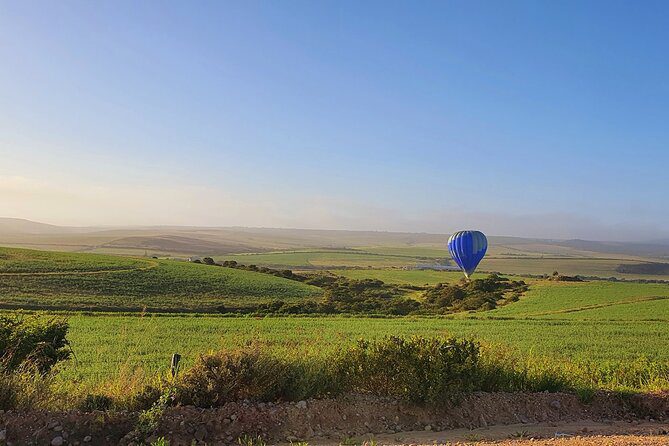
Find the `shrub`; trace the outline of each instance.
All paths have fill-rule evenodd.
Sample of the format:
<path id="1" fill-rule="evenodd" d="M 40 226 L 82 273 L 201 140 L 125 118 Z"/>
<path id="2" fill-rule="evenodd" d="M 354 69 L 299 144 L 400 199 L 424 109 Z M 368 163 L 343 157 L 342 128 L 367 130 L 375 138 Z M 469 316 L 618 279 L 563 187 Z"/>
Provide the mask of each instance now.
<path id="1" fill-rule="evenodd" d="M 477 382 L 479 358 L 479 347 L 477 343 L 467 340 L 414 337 L 408 339 L 397 337 L 387 337 L 380 341 L 359 341 L 358 344 L 342 352 L 340 363 L 341 371 L 352 390 L 397 397 L 416 402 L 429 402 L 433 403 L 448 400 L 460 393 L 474 390 Z"/>
<path id="2" fill-rule="evenodd" d="M 25 317 L 0 316 L 0 371 L 5 373 L 15 371 L 20 368 L 24 371 L 32 371 L 44 375 L 58 362 L 68 359 L 71 354 L 66 336 L 68 328 L 67 322 L 59 319 L 46 319 L 35 316 Z"/>
<path id="3" fill-rule="evenodd" d="M 200 407 L 210 407 L 219 406 L 227 402 L 244 399 L 263 400 L 272 400 L 285 396 L 291 373 L 290 367 L 286 362 L 267 354 L 262 354 L 256 347 L 243 350 L 225 351 L 201 356 L 193 367 L 185 373 L 176 387 L 176 400 L 183 404 L 191 404 Z"/>
<path id="4" fill-rule="evenodd" d="M 246 399 L 261 401 L 282 400 L 295 400 L 327 395 L 335 395 L 345 392 L 365 392 L 377 395 L 392 396 L 416 402 L 437 402 L 447 400 L 460 393 L 475 390 L 478 377 L 479 345 L 469 340 L 388 337 L 380 341 L 360 341 L 355 345 L 321 358 L 279 358 L 253 346 L 241 350 L 225 351 L 200 357 L 194 366 L 179 379 L 175 386 L 175 399 L 177 403 L 206 407 L 219 406 L 231 401 Z"/>

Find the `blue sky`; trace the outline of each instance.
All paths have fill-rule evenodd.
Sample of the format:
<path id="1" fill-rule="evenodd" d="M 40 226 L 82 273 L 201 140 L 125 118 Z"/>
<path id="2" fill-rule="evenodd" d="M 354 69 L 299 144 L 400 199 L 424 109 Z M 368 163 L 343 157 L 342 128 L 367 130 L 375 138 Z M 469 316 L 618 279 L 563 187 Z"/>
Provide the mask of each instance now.
<path id="1" fill-rule="evenodd" d="M 669 5 L 662 2 L 535 2 L 370 2 L 250 2 L 40 2 L 0 1 L 0 202 L 3 215 L 63 224 L 150 224 L 235 225 L 446 232 L 462 228 L 480 228 L 491 234 L 567 238 L 650 240 L 669 236 L 667 193 L 669 189 Z"/>

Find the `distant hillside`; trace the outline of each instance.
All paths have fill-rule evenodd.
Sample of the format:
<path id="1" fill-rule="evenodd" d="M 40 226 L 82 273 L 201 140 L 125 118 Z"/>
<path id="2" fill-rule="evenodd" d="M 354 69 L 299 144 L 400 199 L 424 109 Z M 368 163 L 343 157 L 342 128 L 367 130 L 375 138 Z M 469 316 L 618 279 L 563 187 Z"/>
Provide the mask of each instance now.
<path id="1" fill-rule="evenodd" d="M 306 298 L 319 298 L 322 294 L 322 289 L 296 281 L 257 272 L 179 261 L 74 253 L 67 253 L 8 248 L 0 248 L 0 308 L 101 310 L 108 311 L 136 311 L 144 309 L 152 311 L 180 311 L 216 312 L 224 308 L 238 308 L 279 299 L 287 302 L 297 302 Z"/>
<path id="2" fill-rule="evenodd" d="M 11 218 L 0 218 L 0 245 L 64 251 L 107 253 L 129 255 L 159 255 L 163 256 L 212 255 L 238 254 L 257 252 L 315 249 L 358 249 L 367 250 L 373 247 L 430 248 L 445 249 L 448 234 L 371 231 L 322 230 L 267 228 L 162 226 L 106 228 L 84 227 L 64 227 Z M 581 240 L 548 240 L 489 235 L 489 256 L 522 257 L 556 256 L 561 257 L 601 257 L 632 256 L 657 259 L 669 257 L 669 244 L 657 243 L 601 242 Z"/>
<path id="3" fill-rule="evenodd" d="M 54 234 L 71 233 L 79 231 L 75 228 L 70 228 L 35 222 L 30 220 L 15 218 L 6 218 L 0 217 L 0 234 Z"/>

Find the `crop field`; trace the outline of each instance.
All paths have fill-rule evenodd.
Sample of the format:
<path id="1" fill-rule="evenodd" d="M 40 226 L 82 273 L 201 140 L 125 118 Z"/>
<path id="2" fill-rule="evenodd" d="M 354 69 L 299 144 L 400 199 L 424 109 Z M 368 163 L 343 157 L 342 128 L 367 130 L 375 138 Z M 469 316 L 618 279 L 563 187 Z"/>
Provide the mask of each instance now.
<path id="1" fill-rule="evenodd" d="M 479 268 L 485 271 L 495 271 L 507 274 L 531 274 L 535 275 L 550 274 L 554 271 L 558 271 L 562 274 L 600 277 L 605 278 L 613 277 L 633 279 L 654 279 L 669 280 L 669 275 L 646 275 L 618 273 L 616 269 L 618 265 L 636 263 L 636 260 L 609 258 L 584 258 L 536 257 L 504 258 L 496 258 L 492 257 L 483 259 Z"/>
<path id="2" fill-rule="evenodd" d="M 465 336 L 496 344 L 508 346 L 525 355 L 537 355 L 557 365 L 595 361 L 604 367 L 624 361 L 631 362 L 644 358 L 651 361 L 669 363 L 669 333 L 666 322 L 652 321 L 596 321 L 546 320 L 454 318 L 348 318 L 342 317 L 280 318 L 165 316 L 92 316 L 76 315 L 69 318 L 71 326 L 70 339 L 77 358 L 64 365 L 62 378 L 88 384 L 94 384 L 114 376 L 121 370 L 127 373 L 137 368 L 148 374 L 166 370 L 171 353 L 181 353 L 187 366 L 198 354 L 255 341 L 279 355 L 321 355 L 345 343 L 352 343 L 359 338 L 377 338 L 388 335 L 419 335 L 428 336 L 451 335 Z"/>
<path id="3" fill-rule="evenodd" d="M 215 260 L 233 260 L 245 264 L 252 264 L 276 268 L 309 269 L 313 268 L 326 269 L 349 268 L 380 269 L 414 267 L 420 264 L 431 264 L 454 265 L 447 250 L 439 247 L 393 247 L 389 246 L 375 247 L 371 246 L 353 249 L 337 250 L 285 251 L 266 253 L 217 256 Z M 632 279 L 654 279 L 669 280 L 669 275 L 628 274 L 617 272 L 616 268 L 620 265 L 637 263 L 641 260 L 622 255 L 618 258 L 597 257 L 591 252 L 589 257 L 585 253 L 561 248 L 570 255 L 544 255 L 537 252 L 516 249 L 512 250 L 504 246 L 491 247 L 490 251 L 478 267 L 482 271 L 494 271 L 506 274 L 550 275 L 556 270 L 563 274 L 601 277 L 606 278 L 614 277 Z"/>
<path id="4" fill-rule="evenodd" d="M 368 278 L 381 280 L 387 283 L 406 285 L 414 285 L 418 286 L 427 285 L 434 285 L 440 283 L 450 283 L 460 281 L 463 277 L 462 273 L 458 271 L 411 270 L 393 269 L 360 270 L 352 269 L 336 270 L 330 270 L 335 274 L 354 279 L 364 279 Z"/>
<path id="5" fill-rule="evenodd" d="M 0 253 L 0 305 L 6 307 L 74 309 L 139 311 L 147 307 L 161 310 L 214 311 L 221 305 L 243 305 L 250 302 L 261 302 L 279 298 L 288 301 L 318 296 L 322 293 L 319 288 L 261 273 L 170 260 L 136 259 L 90 254 L 65 254 L 26 250 L 1 248 Z"/>
<path id="6" fill-rule="evenodd" d="M 589 314 L 597 319 L 611 318 L 614 313 L 623 316 L 621 320 L 628 320 L 627 311 L 631 316 L 638 304 L 642 308 L 658 308 L 660 312 L 650 316 L 645 320 L 669 320 L 669 284 L 649 284 L 594 281 L 580 283 L 564 282 L 560 283 L 540 282 L 535 285 L 516 303 L 486 313 L 492 317 L 520 317 L 525 318 L 546 317 L 577 318 Z M 646 310 L 635 312 L 637 320 Z M 582 314 L 585 310 L 589 313 Z M 650 302 L 654 304 L 649 307 Z"/>
<path id="7" fill-rule="evenodd" d="M 251 271 L 167 260 L 67 253 L 56 253 L 0 248 L 0 303 L 5 307 L 48 309 L 53 317 L 68 317 L 74 358 L 60 366 L 59 379 L 74 385 L 95 387 L 124 374 L 145 380 L 167 368 L 171 353 L 182 353 L 186 367 L 201 353 L 254 342 L 279 355 L 321 355 L 361 338 L 377 338 L 388 335 L 462 335 L 508 349 L 523 358 L 531 358 L 543 367 L 577 368 L 595 381 L 601 379 L 603 387 L 629 387 L 639 389 L 669 388 L 669 302 L 669 285 L 602 281 L 562 282 L 525 278 L 530 287 L 517 301 L 490 311 L 469 312 L 437 317 L 250 317 L 203 314 L 218 307 L 278 299 L 295 302 L 322 297 L 323 290 L 300 282 Z M 332 269 L 332 273 L 354 279 L 374 278 L 393 284 L 421 286 L 461 281 L 460 273 L 445 271 L 422 271 L 388 268 L 384 269 Z M 377 258 L 384 262 L 407 258 L 390 254 L 360 254 L 343 251 L 307 252 L 229 256 L 249 264 L 245 259 L 280 258 L 292 263 L 317 262 L 329 263 L 333 258 Z M 643 373 L 619 384 L 616 369 L 637 365 Z M 152 314 L 139 311 L 146 307 L 160 309 L 164 314 Z M 185 310 L 202 313 L 186 314 L 168 313 Z M 84 308 L 94 312 L 81 313 Z"/>
<path id="8" fill-rule="evenodd" d="M 294 268 L 325 267 L 395 267 L 410 266 L 426 261 L 415 256 L 386 254 L 379 254 L 362 251 L 352 250 L 339 251 L 335 250 L 321 250 L 317 251 L 299 251 L 253 254 L 243 254 L 222 256 L 216 257 L 216 260 L 234 260 L 240 263 L 260 265 L 279 268 L 284 267 Z"/>

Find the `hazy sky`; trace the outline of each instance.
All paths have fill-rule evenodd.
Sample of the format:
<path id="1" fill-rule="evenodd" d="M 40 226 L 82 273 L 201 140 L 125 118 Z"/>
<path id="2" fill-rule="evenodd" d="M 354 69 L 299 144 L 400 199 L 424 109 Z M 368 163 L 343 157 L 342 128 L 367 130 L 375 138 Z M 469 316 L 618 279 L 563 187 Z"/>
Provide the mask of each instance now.
<path id="1" fill-rule="evenodd" d="M 148 224 L 235 225 L 446 232 L 461 228 L 479 228 L 491 234 L 571 238 L 643 240 L 669 236 L 669 4 L 649 1 L 456 1 L 422 2 L 364 1 L 160 2 L 140 1 L 0 1 L 0 216 L 20 217 L 57 224 Z"/>

